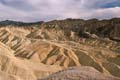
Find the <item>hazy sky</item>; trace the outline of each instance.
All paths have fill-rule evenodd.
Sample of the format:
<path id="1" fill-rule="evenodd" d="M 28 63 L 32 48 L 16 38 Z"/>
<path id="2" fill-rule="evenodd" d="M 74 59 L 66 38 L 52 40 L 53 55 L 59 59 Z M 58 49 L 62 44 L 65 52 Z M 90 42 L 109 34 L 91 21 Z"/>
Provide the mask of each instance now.
<path id="1" fill-rule="evenodd" d="M 35 21 L 39 21 L 43 20 L 46 21 L 56 19 L 74 18 L 80 18 L 84 19 L 95 18 L 102 19 L 107 18 L 120 17 L 120 0 L 0 0 L 0 21 L 3 20 L 9 19 L 10 20 L 25 21 L 29 22 Z"/>

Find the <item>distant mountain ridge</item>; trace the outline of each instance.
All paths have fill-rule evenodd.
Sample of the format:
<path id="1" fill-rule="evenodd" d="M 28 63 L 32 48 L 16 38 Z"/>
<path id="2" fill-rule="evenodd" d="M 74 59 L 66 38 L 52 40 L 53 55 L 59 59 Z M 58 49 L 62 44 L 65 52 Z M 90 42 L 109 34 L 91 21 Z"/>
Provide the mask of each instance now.
<path id="1" fill-rule="evenodd" d="M 31 23 L 17 21 L 7 20 L 3 21 L 1 21 L 0 24 L 0 26 L 7 26 L 11 25 L 16 26 L 27 26 L 39 24 L 44 23 L 42 21 L 38 22 L 29 22 Z"/>

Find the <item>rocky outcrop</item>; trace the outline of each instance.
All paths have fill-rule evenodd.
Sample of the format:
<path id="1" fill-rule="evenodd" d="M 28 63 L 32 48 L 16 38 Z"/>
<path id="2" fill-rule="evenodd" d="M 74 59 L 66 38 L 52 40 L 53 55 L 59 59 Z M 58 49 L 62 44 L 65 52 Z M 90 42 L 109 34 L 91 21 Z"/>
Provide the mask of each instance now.
<path id="1" fill-rule="evenodd" d="M 109 75 L 104 75 L 99 72 L 93 68 L 92 67 L 88 67 L 84 66 L 85 67 L 72 67 L 67 69 L 53 74 L 48 77 L 43 79 L 38 79 L 41 80 L 119 80 L 119 79 Z"/>

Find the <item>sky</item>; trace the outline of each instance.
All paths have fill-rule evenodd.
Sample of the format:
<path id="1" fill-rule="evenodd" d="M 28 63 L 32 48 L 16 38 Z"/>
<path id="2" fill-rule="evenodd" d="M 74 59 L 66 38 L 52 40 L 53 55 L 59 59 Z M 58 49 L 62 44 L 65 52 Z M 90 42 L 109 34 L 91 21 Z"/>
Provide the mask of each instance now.
<path id="1" fill-rule="evenodd" d="M 7 20 L 21 21 L 28 22 L 44 21 L 48 21 L 58 19 L 74 18 L 89 19 L 93 18 L 102 19 L 107 19 L 116 17 L 120 17 L 120 0 L 0 0 L 0 21 Z"/>

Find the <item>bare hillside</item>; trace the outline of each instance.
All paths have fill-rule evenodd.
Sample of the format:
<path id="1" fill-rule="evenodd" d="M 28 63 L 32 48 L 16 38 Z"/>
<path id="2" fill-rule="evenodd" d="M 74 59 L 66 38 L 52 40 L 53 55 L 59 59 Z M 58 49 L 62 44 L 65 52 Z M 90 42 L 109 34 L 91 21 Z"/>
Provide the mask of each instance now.
<path id="1" fill-rule="evenodd" d="M 1 22 L 0 33 L 0 80 L 42 80 L 40 79 L 47 80 L 89 80 L 93 79 L 98 80 L 119 80 L 120 76 L 120 19 L 102 20 L 101 21 L 94 19 L 89 20 L 73 19 L 67 19 L 65 20 L 58 20 L 47 22 L 30 23 L 32 24 L 19 23 L 19 21 L 16 25 L 15 22 L 10 22 L 12 23 L 7 24 Z"/>

